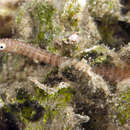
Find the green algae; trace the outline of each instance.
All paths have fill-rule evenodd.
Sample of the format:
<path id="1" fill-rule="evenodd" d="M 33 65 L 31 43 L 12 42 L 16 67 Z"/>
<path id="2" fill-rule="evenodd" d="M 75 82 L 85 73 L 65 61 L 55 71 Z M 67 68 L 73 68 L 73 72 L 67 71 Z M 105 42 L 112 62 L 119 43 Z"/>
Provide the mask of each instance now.
<path id="1" fill-rule="evenodd" d="M 25 124 L 27 129 L 30 129 L 30 124 L 34 122 L 36 122 L 36 124 L 34 128 L 38 129 L 39 128 L 44 129 L 47 123 L 57 118 L 58 118 L 59 114 L 67 105 L 72 99 L 73 91 L 69 86 L 68 88 L 64 88 L 60 89 L 57 93 L 53 94 L 48 94 L 42 90 L 38 88 L 35 88 L 35 93 L 33 97 L 27 90 L 26 90 L 22 88 L 16 90 L 16 98 L 14 102 L 3 106 L 1 109 L 6 113 L 10 113 L 14 115 L 17 119 L 17 120 L 21 121 Z M 44 125 L 42 127 L 39 123 L 39 119 L 40 121 L 42 120 Z M 52 103 L 53 101 L 53 105 Z"/>
<path id="2" fill-rule="evenodd" d="M 20 9 L 18 14 L 16 18 L 15 19 L 15 20 L 18 25 L 21 21 L 23 17 L 24 12 L 23 9 Z"/>
<path id="3" fill-rule="evenodd" d="M 48 123 L 49 120 L 52 120 L 56 118 L 60 118 L 59 115 L 64 108 L 65 110 L 65 108 L 67 105 L 72 99 L 73 90 L 70 88 L 64 88 L 60 90 L 54 95 L 51 95 L 47 96 L 47 99 L 55 101 L 54 105 L 55 104 L 53 107 L 51 107 L 47 105 L 45 108 L 46 112 L 44 117 L 43 120 L 44 123 Z M 65 114 L 64 111 L 63 113 Z"/>
<path id="4" fill-rule="evenodd" d="M 111 58 L 108 54 L 107 56 L 107 52 L 108 50 L 107 49 L 101 46 L 97 46 L 97 47 L 91 50 L 86 52 L 84 51 L 78 56 L 76 56 L 80 59 L 84 58 L 88 61 L 90 61 L 88 62 L 92 65 L 107 64 L 110 63 Z"/>
<path id="5" fill-rule="evenodd" d="M 39 27 L 39 31 L 37 35 L 37 38 L 39 41 L 50 42 L 54 39 L 53 38 L 54 26 L 52 22 L 55 11 L 56 11 L 51 5 L 47 4 L 38 3 L 37 7 L 35 7 L 34 12 L 37 19 L 40 23 Z M 43 25 L 45 24 L 45 26 Z M 44 26 L 44 29 L 43 27 Z"/>
<path id="6" fill-rule="evenodd" d="M 63 88 L 58 91 L 57 93 L 53 94 L 48 94 L 42 90 L 38 88 L 35 88 L 36 93 L 36 97 L 35 95 L 34 99 L 39 101 L 41 105 L 44 101 L 49 100 L 53 100 L 51 101 L 55 100 L 55 103 L 56 101 L 59 105 L 63 106 L 67 105 L 67 102 L 68 104 L 71 100 L 73 94 L 73 90 L 68 86 L 67 88 Z"/>
<path id="7" fill-rule="evenodd" d="M 25 103 L 27 101 L 33 100 L 31 99 L 31 95 L 23 88 L 20 89 L 16 90 L 17 94 L 16 97 L 16 101 L 19 103 Z"/>
<path id="8" fill-rule="evenodd" d="M 130 101 L 130 89 L 129 89 L 125 92 L 121 92 L 120 95 L 120 100 L 119 104 L 117 108 L 117 119 L 121 125 L 124 125 L 126 122 L 127 124 L 127 122 L 130 118 L 130 103 L 129 105 Z"/>
<path id="9" fill-rule="evenodd" d="M 53 44 L 52 43 L 52 42 L 59 32 L 61 31 L 59 26 L 56 21 L 55 17 L 56 17 L 57 12 L 56 8 L 55 8 L 48 2 L 39 2 L 35 7 L 32 14 L 35 19 L 36 20 L 38 24 L 37 28 L 38 32 L 37 31 L 35 42 L 37 43 L 41 43 L 41 41 L 43 45 L 43 42 L 46 46 L 47 45 L 49 50 L 54 53 L 55 51 L 56 53 L 56 49 L 55 49 Z"/>
<path id="10" fill-rule="evenodd" d="M 79 30 L 79 19 L 78 15 L 80 12 L 80 5 L 77 0 L 71 0 L 67 2 L 64 8 L 64 10 L 61 16 L 61 21 L 64 23 L 68 23 L 67 28 L 69 28 L 70 26 L 71 29 L 77 31 L 75 30 Z"/>
<path id="11" fill-rule="evenodd" d="M 0 109 L 6 113 L 11 113 L 13 115 L 17 118 L 17 120 L 21 121 L 25 123 L 32 121 L 36 121 L 40 119 L 42 115 L 43 117 L 44 115 L 44 108 L 33 99 L 29 93 L 22 88 L 18 90 L 17 89 L 17 94 L 16 99 L 14 103 L 6 104 Z"/>

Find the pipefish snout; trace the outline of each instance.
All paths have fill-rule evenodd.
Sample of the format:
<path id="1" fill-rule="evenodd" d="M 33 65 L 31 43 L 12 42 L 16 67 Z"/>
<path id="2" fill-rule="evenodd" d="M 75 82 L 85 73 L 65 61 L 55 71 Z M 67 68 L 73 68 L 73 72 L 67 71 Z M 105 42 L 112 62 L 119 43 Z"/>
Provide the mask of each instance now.
<path id="1" fill-rule="evenodd" d="M 67 63 L 71 64 L 72 61 L 73 63 L 73 60 L 69 58 L 64 57 L 57 55 L 54 54 L 42 49 L 36 48 L 31 45 L 17 40 L 11 39 L 0 39 L 0 52 L 9 52 L 23 55 L 35 60 L 37 60 L 37 61 L 52 65 L 53 66 L 61 67 L 63 64 Z M 126 78 L 130 78 L 130 66 L 128 65 L 122 68 L 122 69 L 118 67 L 104 66 L 94 66 L 91 70 L 98 74 L 102 76 L 106 80 L 114 82 L 120 81 Z M 75 62 L 79 62 L 81 61 L 77 61 Z"/>

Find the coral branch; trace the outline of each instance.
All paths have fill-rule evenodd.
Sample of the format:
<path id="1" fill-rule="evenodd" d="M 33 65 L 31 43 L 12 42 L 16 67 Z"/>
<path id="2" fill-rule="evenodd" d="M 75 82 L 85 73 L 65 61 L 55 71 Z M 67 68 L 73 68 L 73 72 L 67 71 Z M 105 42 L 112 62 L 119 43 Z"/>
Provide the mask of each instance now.
<path id="1" fill-rule="evenodd" d="M 49 88 L 49 87 L 45 85 L 40 83 L 36 78 L 31 77 L 27 78 L 34 83 L 36 85 L 38 85 L 36 86 L 43 90 L 47 93 L 49 94 L 53 94 L 57 93 L 60 89 L 65 88 L 69 86 L 69 84 L 62 82 L 55 88 Z"/>

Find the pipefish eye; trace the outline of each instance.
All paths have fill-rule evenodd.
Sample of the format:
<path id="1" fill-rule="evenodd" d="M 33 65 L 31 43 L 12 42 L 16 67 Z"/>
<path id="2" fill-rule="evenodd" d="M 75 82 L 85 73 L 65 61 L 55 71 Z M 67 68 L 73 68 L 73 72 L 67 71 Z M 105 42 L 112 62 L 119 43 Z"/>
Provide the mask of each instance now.
<path id="1" fill-rule="evenodd" d="M 6 48 L 6 44 L 2 43 L 0 43 L 0 50 L 4 50 Z"/>

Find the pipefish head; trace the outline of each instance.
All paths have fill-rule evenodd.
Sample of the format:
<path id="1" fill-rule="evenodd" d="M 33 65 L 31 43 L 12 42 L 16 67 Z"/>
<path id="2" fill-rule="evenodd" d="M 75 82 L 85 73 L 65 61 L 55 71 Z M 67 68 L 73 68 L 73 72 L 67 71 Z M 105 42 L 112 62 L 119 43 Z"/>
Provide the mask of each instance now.
<path id="1" fill-rule="evenodd" d="M 15 44 L 14 45 L 15 41 L 14 43 L 15 40 L 9 39 L 0 39 L 0 52 L 12 52 L 13 49 Z"/>
<path id="2" fill-rule="evenodd" d="M 4 52 L 7 51 L 7 47 L 6 43 L 2 42 L 0 42 L 0 52 Z"/>

